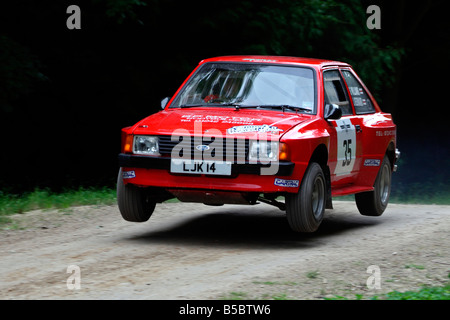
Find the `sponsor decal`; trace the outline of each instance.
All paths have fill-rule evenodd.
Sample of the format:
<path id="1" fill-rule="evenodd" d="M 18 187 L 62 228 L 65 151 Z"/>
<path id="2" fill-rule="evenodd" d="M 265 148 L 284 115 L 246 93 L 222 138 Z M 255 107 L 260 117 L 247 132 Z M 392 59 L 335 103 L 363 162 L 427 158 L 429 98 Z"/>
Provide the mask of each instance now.
<path id="1" fill-rule="evenodd" d="M 219 123 L 237 125 L 252 125 L 256 122 L 260 122 L 263 121 L 259 118 L 246 117 L 230 116 L 205 115 L 205 114 L 185 114 L 187 115 L 182 115 L 180 121 L 184 123 L 185 122 L 190 122 L 213 123 Z"/>
<path id="2" fill-rule="evenodd" d="M 353 101 L 355 106 L 359 107 L 364 106 L 363 101 L 363 99 L 359 97 L 353 97 Z"/>
<path id="3" fill-rule="evenodd" d="M 241 60 L 252 62 L 277 62 L 277 60 L 268 59 L 256 58 L 245 58 Z"/>
<path id="4" fill-rule="evenodd" d="M 127 179 L 134 178 L 136 177 L 135 172 L 136 171 L 124 171 L 122 175 L 123 177 L 123 179 Z"/>
<path id="5" fill-rule="evenodd" d="M 360 95 L 360 90 L 359 92 L 358 87 L 349 87 L 350 93 L 353 95 L 351 96 L 356 96 Z"/>
<path id="6" fill-rule="evenodd" d="M 371 166 L 376 167 L 380 166 L 380 160 L 378 159 L 366 159 L 364 162 L 364 166 Z"/>
<path id="7" fill-rule="evenodd" d="M 376 135 L 377 137 L 388 136 L 395 136 L 396 132 L 396 130 L 387 130 L 383 131 L 376 131 Z"/>
<path id="8" fill-rule="evenodd" d="M 271 132 L 272 134 L 276 134 L 281 131 L 283 131 L 284 130 L 277 128 L 279 127 L 268 125 L 245 125 L 241 126 L 237 126 L 227 129 L 227 133 L 230 134 L 235 134 L 253 132 L 257 132 L 264 133 Z"/>
<path id="9" fill-rule="evenodd" d="M 295 188 L 299 187 L 299 180 L 287 180 L 283 179 L 275 178 L 274 184 L 278 186 L 285 187 L 290 187 Z"/>

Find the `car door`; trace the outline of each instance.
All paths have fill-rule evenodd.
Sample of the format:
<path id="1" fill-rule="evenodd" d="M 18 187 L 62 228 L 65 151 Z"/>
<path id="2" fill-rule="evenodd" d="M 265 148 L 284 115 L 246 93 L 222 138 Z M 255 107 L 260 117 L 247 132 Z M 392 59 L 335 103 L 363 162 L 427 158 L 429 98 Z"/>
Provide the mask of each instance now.
<path id="1" fill-rule="evenodd" d="M 354 112 L 346 87 L 339 69 L 330 69 L 324 71 L 324 96 L 325 104 L 336 104 L 342 109 L 342 117 L 337 120 L 329 120 L 330 144 L 329 163 L 332 183 L 336 186 L 341 185 L 350 185 L 355 182 L 360 166 L 360 162 L 362 142 L 359 134 L 360 128 L 360 123 Z"/>
<path id="2" fill-rule="evenodd" d="M 373 123 L 374 115 L 376 112 L 374 105 L 364 86 L 354 74 L 350 68 L 343 68 L 340 70 L 349 93 L 355 114 L 353 121 L 356 127 L 357 136 L 359 136 L 361 141 L 360 147 L 361 161 L 359 173 L 361 175 L 365 175 L 365 171 L 372 169 L 370 168 L 379 166 L 379 160 L 373 159 L 369 159 L 363 163 L 365 156 L 376 153 L 374 145 L 369 145 L 367 140 L 363 143 L 364 136 L 366 140 L 370 136 L 370 132 L 374 130 L 366 125 L 369 123 Z"/>

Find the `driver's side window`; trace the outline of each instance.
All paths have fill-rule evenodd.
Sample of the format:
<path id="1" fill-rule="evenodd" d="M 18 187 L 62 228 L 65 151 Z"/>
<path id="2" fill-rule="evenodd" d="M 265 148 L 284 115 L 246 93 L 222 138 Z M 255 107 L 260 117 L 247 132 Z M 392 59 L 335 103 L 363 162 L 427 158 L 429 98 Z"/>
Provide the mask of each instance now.
<path id="1" fill-rule="evenodd" d="M 324 71 L 324 90 L 325 104 L 335 104 L 339 106 L 342 111 L 342 115 L 352 115 L 353 113 L 344 85 L 343 81 L 338 70 Z"/>

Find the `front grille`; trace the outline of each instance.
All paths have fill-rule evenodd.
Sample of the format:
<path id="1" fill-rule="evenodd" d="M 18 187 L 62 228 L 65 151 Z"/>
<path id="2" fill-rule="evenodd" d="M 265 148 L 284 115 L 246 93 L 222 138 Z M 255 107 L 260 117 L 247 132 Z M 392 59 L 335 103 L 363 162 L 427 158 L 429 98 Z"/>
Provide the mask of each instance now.
<path id="1" fill-rule="evenodd" d="M 191 158 L 192 159 L 214 160 L 231 161 L 235 163 L 244 163 L 248 158 L 249 144 L 249 140 L 245 139 L 229 138 L 221 139 L 216 142 L 216 137 L 174 137 L 174 141 L 172 141 L 172 136 L 159 136 L 159 151 L 162 156 L 184 157 L 186 152 L 190 152 Z M 211 148 L 208 150 L 198 150 L 197 147 L 203 145 Z"/>

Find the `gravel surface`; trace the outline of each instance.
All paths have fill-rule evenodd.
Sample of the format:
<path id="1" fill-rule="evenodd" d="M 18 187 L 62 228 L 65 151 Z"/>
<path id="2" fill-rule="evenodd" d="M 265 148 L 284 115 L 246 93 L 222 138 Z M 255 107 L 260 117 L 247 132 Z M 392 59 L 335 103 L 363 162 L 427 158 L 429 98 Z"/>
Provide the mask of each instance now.
<path id="1" fill-rule="evenodd" d="M 290 230 L 284 213 L 276 208 L 263 204 L 252 206 L 229 205 L 218 207 L 184 203 L 166 203 L 158 205 L 151 219 L 145 223 L 132 223 L 123 221 L 116 206 L 95 206 L 75 207 L 65 210 L 35 211 L 24 214 L 12 216 L 14 229 L 0 229 L 0 299 L 235 299 L 320 299 L 341 296 L 353 299 L 359 295 L 368 298 L 395 290 L 399 291 L 416 290 L 425 285 L 442 285 L 449 281 L 450 265 L 450 206 L 390 204 L 382 217 L 364 217 L 359 214 L 354 202 L 334 201 L 334 210 L 328 210 L 320 228 L 315 234 L 298 234 Z"/>

